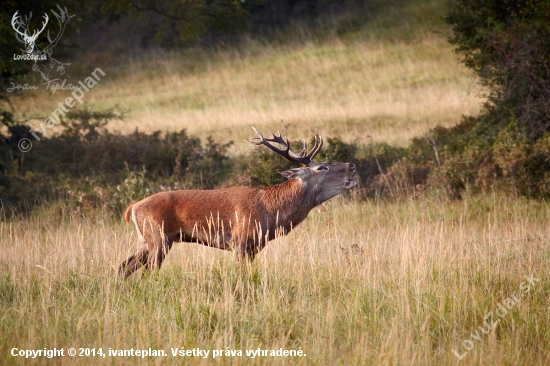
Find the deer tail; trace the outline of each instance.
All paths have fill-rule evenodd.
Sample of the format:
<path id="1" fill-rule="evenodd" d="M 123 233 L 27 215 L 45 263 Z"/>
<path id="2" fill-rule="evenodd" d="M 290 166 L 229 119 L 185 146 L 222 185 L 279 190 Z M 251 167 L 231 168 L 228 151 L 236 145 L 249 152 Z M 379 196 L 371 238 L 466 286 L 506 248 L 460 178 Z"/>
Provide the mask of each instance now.
<path id="1" fill-rule="evenodd" d="M 130 222 L 130 218 L 131 218 L 133 204 L 132 204 L 128 206 L 124 213 L 124 220 L 128 223 Z"/>

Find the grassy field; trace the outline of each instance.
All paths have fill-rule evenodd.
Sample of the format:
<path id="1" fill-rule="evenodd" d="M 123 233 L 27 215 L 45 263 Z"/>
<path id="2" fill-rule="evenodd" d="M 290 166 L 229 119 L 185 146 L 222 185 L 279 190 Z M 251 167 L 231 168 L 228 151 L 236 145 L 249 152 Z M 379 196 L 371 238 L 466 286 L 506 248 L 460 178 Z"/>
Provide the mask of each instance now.
<path id="1" fill-rule="evenodd" d="M 0 353 L 8 355 L 12 347 L 37 350 L 46 347 L 122 349 L 163 349 L 169 356 L 154 358 L 78 358 L 57 360 L 62 364 L 129 364 L 140 363 L 167 364 L 331 364 L 430 365 L 452 364 L 515 365 L 545 365 L 550 358 L 548 329 L 550 324 L 548 304 L 550 252 L 548 248 L 550 205 L 511 199 L 494 195 L 450 203 L 435 198 L 394 204 L 337 199 L 312 213 L 308 219 L 290 235 L 270 243 L 252 266 L 242 266 L 232 253 L 191 244 L 177 244 L 160 273 L 142 280 L 138 275 L 126 282 L 116 280 L 115 268 L 137 245 L 133 227 L 103 216 L 76 217 L 63 205 L 41 209 L 25 220 L 0 224 L 2 335 Z M 245 357 L 192 358 L 172 357 L 169 348 L 206 349 L 302 349 L 306 357 Z M 487 335 L 478 330 L 491 310 L 500 322 Z M 495 314 L 500 303 L 515 295 L 520 300 L 501 318 Z M 8 356 L 8 364 L 26 364 L 28 360 Z M 538 279 L 525 291 L 526 275 Z M 473 349 L 467 352 L 463 343 L 473 341 Z M 35 364 L 47 364 L 47 359 L 35 359 Z M 464 357 L 461 362 L 451 350 Z"/>
<path id="2" fill-rule="evenodd" d="M 63 202 L 41 206 L 27 217 L 0 218 L 0 353 L 7 364 L 164 364 L 360 365 L 547 365 L 550 361 L 550 250 L 548 246 L 550 204 L 511 198 L 498 194 L 469 197 L 454 203 L 430 193 L 413 201 L 388 202 L 339 197 L 311 212 L 309 218 L 289 235 L 271 242 L 252 265 L 244 265 L 231 253 L 192 244 L 176 244 L 160 272 L 144 279 L 137 275 L 124 282 L 116 278 L 116 266 L 137 248 L 135 229 L 107 212 L 93 211 L 83 215 Z M 315 132 L 352 141 L 372 135 L 375 141 L 405 146 L 411 137 L 420 136 L 437 124 L 448 126 L 479 110 L 481 99 L 474 93 L 478 88 L 446 41 L 446 31 L 441 22 L 444 1 L 403 1 L 383 9 L 371 22 L 345 34 L 325 34 L 322 38 L 304 31 L 285 42 L 247 41 L 237 47 L 116 57 L 108 54 L 87 55 L 75 63 L 75 80 L 100 66 L 108 75 L 86 96 L 89 109 L 115 108 L 130 110 L 124 120 L 109 127 L 123 132 L 186 129 L 193 135 L 238 140 L 252 137 L 251 127 L 283 129 L 293 138 L 308 138 Z M 101 348 L 106 355 L 109 349 L 163 349 L 167 357 L 73 357 L 28 359 L 10 356 L 11 350 L 54 348 Z M 17 97 L 12 102 L 22 116 L 47 115 L 69 92 L 49 94 L 38 91 Z M 305 357 L 247 357 L 245 351 L 260 349 L 303 350 Z M 171 348 L 212 350 L 208 358 L 171 356 Z M 244 356 L 211 356 L 214 350 L 241 350 Z M 250 145 L 237 143 L 232 153 L 250 149 Z"/>
<path id="3" fill-rule="evenodd" d="M 297 139 L 317 133 L 340 137 L 347 141 L 364 138 L 370 134 L 378 141 L 404 146 L 413 137 L 423 134 L 436 125 L 450 126 L 458 122 L 462 114 L 472 114 L 478 112 L 481 101 L 477 94 L 478 88 L 446 40 L 447 29 L 441 23 L 443 12 L 441 1 L 423 2 L 399 1 L 410 6 L 387 6 L 379 11 L 381 15 L 362 27 L 341 35 L 327 35 L 321 40 L 299 28 L 279 36 L 284 42 L 272 42 L 253 40 L 244 41 L 235 47 L 220 47 L 206 50 L 198 49 L 181 52 L 136 53 L 129 56 L 115 56 L 108 53 L 86 54 L 75 59 L 71 81 L 77 82 L 99 66 L 107 74 L 91 93 L 85 96 L 89 109 L 117 108 L 128 111 L 124 121 L 115 122 L 109 127 L 127 133 L 138 128 L 143 131 L 187 129 L 190 134 L 239 141 L 250 136 L 252 126 L 275 129 L 282 128 Z M 47 115 L 68 95 L 68 91 L 47 92 L 42 88 L 37 91 L 24 93 L 14 103 L 25 116 Z"/>

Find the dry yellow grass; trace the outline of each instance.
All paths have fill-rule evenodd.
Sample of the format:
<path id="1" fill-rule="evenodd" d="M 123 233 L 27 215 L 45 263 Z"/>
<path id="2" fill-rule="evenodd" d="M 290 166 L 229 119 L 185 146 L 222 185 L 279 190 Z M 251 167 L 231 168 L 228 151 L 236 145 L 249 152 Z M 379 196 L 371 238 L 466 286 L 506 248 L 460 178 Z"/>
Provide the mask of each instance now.
<path id="1" fill-rule="evenodd" d="M 370 133 L 379 141 L 403 146 L 413 137 L 423 134 L 436 125 L 450 126 L 459 122 L 461 114 L 475 114 L 479 109 L 481 100 L 476 95 L 475 84 L 443 37 L 428 35 L 420 41 L 408 43 L 400 42 L 355 40 L 344 42 L 337 39 L 320 45 L 308 44 L 270 46 L 249 42 L 246 47 L 251 52 L 224 50 L 150 54 L 138 59 L 122 60 L 115 67 L 103 62 L 89 63 L 91 70 L 100 66 L 107 74 L 86 98 L 89 108 L 98 109 L 117 107 L 129 111 L 124 121 L 111 123 L 110 128 L 129 133 L 137 128 L 142 131 L 187 129 L 190 133 L 203 138 L 211 134 L 214 138 L 240 140 L 250 135 L 250 126 L 275 129 L 286 126 L 289 133 L 299 138 L 319 133 L 325 136 L 338 136 L 348 141 L 366 137 Z M 26 115 L 47 115 L 68 92 L 61 91 L 48 95 L 42 90 L 15 102 Z"/>
<path id="2" fill-rule="evenodd" d="M 302 227 L 268 245 L 252 267 L 242 266 L 231 253 L 192 244 L 177 244 L 159 273 L 149 278 L 118 282 L 114 269 L 136 246 L 133 227 L 98 213 L 81 219 L 62 204 L 35 212 L 27 220 L 0 223 L 2 335 L 1 353 L 8 356 L 13 347 L 28 349 L 61 347 L 117 349 L 165 349 L 167 357 L 147 358 L 81 357 L 57 359 L 58 363 L 81 364 L 182 364 L 346 364 L 414 365 L 467 364 L 500 365 L 510 364 L 545 365 L 550 360 L 548 326 L 549 275 L 547 242 L 550 207 L 546 204 L 488 196 L 450 204 L 434 199 L 393 204 L 356 202 L 337 199 L 312 213 Z M 232 357 L 185 359 L 171 356 L 171 347 L 244 350 L 251 349 L 303 349 L 306 358 Z M 532 275 L 539 279 L 512 310 L 501 318 L 497 327 L 478 341 L 471 337 L 483 323 L 485 315 L 514 293 L 519 295 L 522 282 Z M 465 352 L 463 341 L 472 340 L 475 347 L 460 361 L 451 350 Z M 27 364 L 26 359 L 7 356 L 8 364 Z M 38 358 L 34 364 L 46 364 L 53 360 Z"/>

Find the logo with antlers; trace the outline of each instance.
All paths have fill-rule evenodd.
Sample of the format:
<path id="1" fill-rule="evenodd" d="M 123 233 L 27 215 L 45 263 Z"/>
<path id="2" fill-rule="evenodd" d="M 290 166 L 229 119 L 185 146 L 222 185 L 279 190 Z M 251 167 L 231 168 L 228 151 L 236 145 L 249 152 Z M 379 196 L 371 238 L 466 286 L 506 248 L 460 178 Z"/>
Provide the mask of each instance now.
<path id="1" fill-rule="evenodd" d="M 52 71 L 64 75 L 71 64 L 58 61 L 52 57 L 53 49 L 59 41 L 69 20 L 76 15 L 69 16 L 66 7 L 64 10 L 57 4 L 58 12 L 50 10 L 57 19 L 59 24 L 59 30 L 53 40 L 48 29 L 47 36 L 49 43 L 43 50 L 39 49 L 36 43 L 38 37 L 44 30 L 48 24 L 49 18 L 46 12 L 43 17 L 42 28 L 39 30 L 35 30 L 31 33 L 29 29 L 29 25 L 32 18 L 32 12 L 27 16 L 20 16 L 17 10 L 12 18 L 11 24 L 16 33 L 15 34 L 17 41 L 24 44 L 23 55 L 14 55 L 14 60 L 31 60 L 35 62 L 32 69 L 40 73 L 44 81 L 50 81 Z"/>

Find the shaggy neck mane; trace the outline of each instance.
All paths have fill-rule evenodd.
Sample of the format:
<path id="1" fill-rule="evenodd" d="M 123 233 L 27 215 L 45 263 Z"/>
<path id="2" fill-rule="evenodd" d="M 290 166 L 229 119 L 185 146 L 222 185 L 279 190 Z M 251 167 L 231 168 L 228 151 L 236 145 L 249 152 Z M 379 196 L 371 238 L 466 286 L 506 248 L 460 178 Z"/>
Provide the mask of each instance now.
<path id="1" fill-rule="evenodd" d="M 302 204 L 299 199 L 303 192 L 302 182 L 297 179 L 291 179 L 279 185 L 269 187 L 262 189 L 262 200 L 267 210 L 272 213 L 275 213 L 280 210 L 285 211 L 292 208 L 287 206 L 294 206 Z"/>

